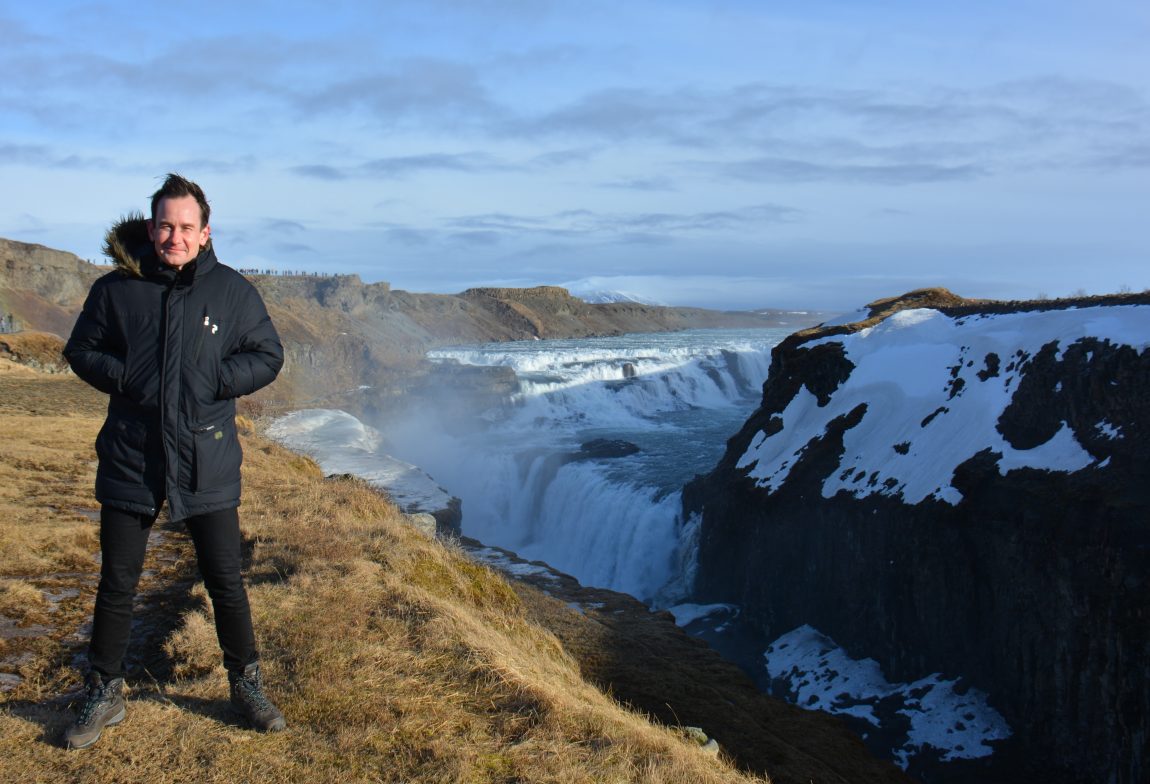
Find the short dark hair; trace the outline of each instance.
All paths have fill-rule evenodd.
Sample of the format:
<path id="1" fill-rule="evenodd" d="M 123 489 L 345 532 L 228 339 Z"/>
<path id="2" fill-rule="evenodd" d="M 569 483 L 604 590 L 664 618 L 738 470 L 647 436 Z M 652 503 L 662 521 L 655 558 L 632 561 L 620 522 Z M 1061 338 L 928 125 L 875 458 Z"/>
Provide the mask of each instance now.
<path id="1" fill-rule="evenodd" d="M 154 222 L 160 201 L 165 198 L 179 198 L 189 196 L 194 197 L 200 207 L 202 220 L 201 226 L 209 226 L 210 207 L 202 189 L 199 185 L 175 173 L 169 173 L 161 186 L 151 197 L 151 217 Z"/>

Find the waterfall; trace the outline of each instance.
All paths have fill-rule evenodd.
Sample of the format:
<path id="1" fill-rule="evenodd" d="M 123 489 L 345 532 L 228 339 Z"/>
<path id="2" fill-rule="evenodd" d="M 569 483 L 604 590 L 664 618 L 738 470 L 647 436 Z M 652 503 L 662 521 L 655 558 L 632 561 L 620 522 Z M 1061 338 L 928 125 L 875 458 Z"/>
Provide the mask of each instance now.
<path id="1" fill-rule="evenodd" d="M 314 456 L 328 473 L 355 472 L 415 507 L 438 504 L 449 495 L 462 499 L 462 533 L 573 575 L 584 584 L 622 591 L 659 606 L 671 606 L 691 592 L 699 521 L 681 519 L 681 489 L 695 474 L 709 471 L 721 456 L 726 442 L 758 404 L 770 361 L 770 349 L 788 333 L 785 329 L 767 330 L 708 330 L 603 338 L 492 344 L 439 349 L 428 355 L 434 361 L 513 368 L 519 391 L 461 428 L 433 404 L 415 407 L 377 431 L 343 411 L 303 410 L 276 420 L 268 434 Z"/>
<path id="2" fill-rule="evenodd" d="M 417 416 L 385 433 L 391 453 L 424 469 L 463 502 L 463 531 L 467 535 L 517 552 L 521 557 L 543 561 L 587 584 L 623 591 L 649 602 L 672 603 L 690 588 L 694 541 L 681 518 L 680 489 L 693 475 L 711 469 L 728 439 L 757 405 L 770 360 L 770 349 L 788 333 L 781 330 L 711 330 L 575 340 L 536 341 L 447 348 L 428 353 L 431 360 L 513 368 L 520 390 L 497 409 L 484 413 L 482 426 L 463 434 L 445 432 L 433 415 Z M 607 455 L 594 445 L 607 443 Z"/>

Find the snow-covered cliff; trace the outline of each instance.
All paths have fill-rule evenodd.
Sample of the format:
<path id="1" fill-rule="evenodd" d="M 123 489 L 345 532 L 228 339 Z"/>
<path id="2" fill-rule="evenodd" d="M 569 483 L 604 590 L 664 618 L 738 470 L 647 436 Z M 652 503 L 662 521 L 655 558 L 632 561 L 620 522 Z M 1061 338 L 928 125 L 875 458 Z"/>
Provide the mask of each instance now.
<path id="1" fill-rule="evenodd" d="M 809 623 L 858 657 L 874 657 L 889 678 L 909 682 L 940 671 L 984 691 L 1015 732 L 1002 756 L 1011 755 L 1013 770 L 1063 781 L 1139 782 L 1148 776 L 1150 732 L 1150 461 L 1150 298 L 1143 295 L 1070 303 L 962 305 L 949 294 L 920 296 L 889 305 L 883 318 L 800 333 L 776 348 L 762 406 L 733 439 L 716 470 L 692 483 L 684 494 L 685 514 L 702 516 L 696 599 L 741 604 L 743 617 L 771 639 Z"/>

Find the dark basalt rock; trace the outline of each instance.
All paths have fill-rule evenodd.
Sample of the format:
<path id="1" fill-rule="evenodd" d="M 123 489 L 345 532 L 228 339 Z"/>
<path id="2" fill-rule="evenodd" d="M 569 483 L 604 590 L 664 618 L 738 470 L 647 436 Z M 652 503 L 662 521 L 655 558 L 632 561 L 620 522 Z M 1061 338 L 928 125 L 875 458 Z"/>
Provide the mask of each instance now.
<path id="1" fill-rule="evenodd" d="M 619 439 L 594 439 L 581 444 L 579 453 L 571 456 L 572 460 L 614 458 L 627 456 L 641 451 L 639 447 L 633 443 Z"/>
<path id="2" fill-rule="evenodd" d="M 759 432 L 778 433 L 781 413 L 804 385 L 824 405 L 852 371 L 839 342 L 804 347 L 816 332 L 777 347 L 761 407 L 731 440 L 719 466 L 684 489 L 684 512 L 702 514 L 696 601 L 738 603 L 746 620 L 769 639 L 810 623 L 859 658 L 874 657 L 891 680 L 910 681 L 934 672 L 963 679 L 987 693 L 1015 732 L 976 780 L 1141 783 L 1150 775 L 1150 449 L 1150 352 L 1090 338 L 1044 347 L 1033 356 L 974 357 L 981 379 L 1022 374 L 1012 400 L 997 425 L 1005 441 L 1018 450 L 1041 445 L 1065 426 L 1095 462 L 1080 471 L 1060 472 L 1023 468 L 1000 474 L 997 453 L 985 449 L 958 466 L 952 483 L 964 496 L 956 506 L 929 498 L 913 506 L 889 495 L 822 497 L 822 484 L 831 473 L 842 474 L 843 435 L 863 413 L 857 409 L 834 421 L 801 452 L 783 485 L 770 494 L 735 466 Z M 930 781 L 963 780 L 959 774 L 934 770 Z M 876 478 L 859 468 L 860 483 Z"/>

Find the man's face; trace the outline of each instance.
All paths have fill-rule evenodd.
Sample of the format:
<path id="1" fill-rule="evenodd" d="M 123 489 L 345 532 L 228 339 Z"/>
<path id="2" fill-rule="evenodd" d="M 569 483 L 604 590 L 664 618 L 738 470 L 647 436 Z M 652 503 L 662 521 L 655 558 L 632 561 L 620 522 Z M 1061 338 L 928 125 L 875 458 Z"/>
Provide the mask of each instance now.
<path id="1" fill-rule="evenodd" d="M 177 269 L 194 260 L 210 237 L 210 226 L 201 224 L 202 216 L 199 204 L 193 196 L 162 198 L 157 206 L 155 219 L 147 221 L 148 234 L 160 259 L 168 265 Z"/>

